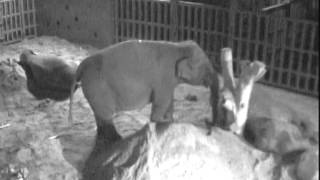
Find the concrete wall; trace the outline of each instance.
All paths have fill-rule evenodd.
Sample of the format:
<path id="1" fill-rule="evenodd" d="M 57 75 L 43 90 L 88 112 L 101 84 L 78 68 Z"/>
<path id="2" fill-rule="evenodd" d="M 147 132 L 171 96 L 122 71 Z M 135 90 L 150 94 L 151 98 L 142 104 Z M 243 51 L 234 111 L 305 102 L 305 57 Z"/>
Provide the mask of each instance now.
<path id="1" fill-rule="evenodd" d="M 87 43 L 99 47 L 103 47 L 113 43 L 114 33 L 114 24 L 113 19 L 114 9 L 113 0 L 36 0 L 38 31 L 39 35 L 54 35 L 74 42 Z"/>

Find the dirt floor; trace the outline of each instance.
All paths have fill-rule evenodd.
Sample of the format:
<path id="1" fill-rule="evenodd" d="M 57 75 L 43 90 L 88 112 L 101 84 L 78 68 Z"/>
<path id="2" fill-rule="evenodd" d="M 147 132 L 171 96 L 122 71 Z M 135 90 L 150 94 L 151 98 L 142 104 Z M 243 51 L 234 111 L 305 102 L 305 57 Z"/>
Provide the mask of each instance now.
<path id="1" fill-rule="evenodd" d="M 68 122 L 68 105 L 69 101 L 47 103 L 35 100 L 26 90 L 17 94 L 13 93 L 5 98 L 9 99 L 7 105 L 12 115 L 9 117 L 3 99 L 0 99 L 0 126 L 10 123 L 24 124 L 29 122 L 38 123 L 46 129 L 58 134 L 65 134 L 59 138 L 64 149 L 64 157 L 75 167 L 80 170 L 87 155 L 91 148 L 95 134 L 95 123 L 89 106 L 80 89 L 75 94 L 73 113 L 76 124 L 70 128 Z M 249 115 L 265 116 L 274 118 L 285 121 L 296 118 L 304 120 L 312 123 L 313 132 L 318 133 L 319 113 L 318 109 L 319 105 L 318 99 L 305 96 L 279 89 L 258 84 L 254 88 Z M 44 37 L 37 38 L 6 46 L 0 46 L 0 62 L 10 58 L 19 59 L 19 55 L 24 48 L 32 49 L 35 53 L 42 54 L 50 54 L 58 56 L 68 61 L 72 61 L 78 63 L 97 49 L 87 45 L 77 45 L 56 37 Z M 204 118 L 209 117 L 211 112 L 209 104 L 209 100 L 210 94 L 208 89 L 201 87 L 194 87 L 184 84 L 177 87 L 175 93 L 175 119 L 182 121 L 188 117 L 192 116 L 195 122 L 201 122 Z M 149 106 L 141 110 L 143 116 L 147 117 L 151 107 Z M 196 99 L 191 100 L 185 97 L 195 95 Z M 23 69 L 19 70 L 23 75 Z"/>

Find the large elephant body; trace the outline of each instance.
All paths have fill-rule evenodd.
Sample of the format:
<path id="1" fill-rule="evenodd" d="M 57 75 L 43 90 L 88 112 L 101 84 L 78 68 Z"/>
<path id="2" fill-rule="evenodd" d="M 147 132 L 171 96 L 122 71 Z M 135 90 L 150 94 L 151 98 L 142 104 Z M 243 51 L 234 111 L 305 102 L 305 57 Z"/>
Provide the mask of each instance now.
<path id="1" fill-rule="evenodd" d="M 112 122 L 112 118 L 118 111 L 131 110 L 141 108 L 151 102 L 152 106 L 151 121 L 161 121 L 172 120 L 173 102 L 173 97 L 174 89 L 178 83 L 183 82 L 195 85 L 204 85 L 209 86 L 211 83 L 211 78 L 214 72 L 209 60 L 201 48 L 194 41 L 186 41 L 178 43 L 163 41 L 129 40 L 113 45 L 101 50 L 82 61 L 77 70 L 74 85 L 80 80 L 83 92 L 93 111 L 97 123 L 98 131 L 98 136 L 101 135 L 106 138 L 114 140 L 119 137 L 115 131 Z M 70 112 L 72 108 L 72 93 L 71 91 L 70 108 Z M 72 120 L 72 113 L 70 113 L 70 119 Z"/>

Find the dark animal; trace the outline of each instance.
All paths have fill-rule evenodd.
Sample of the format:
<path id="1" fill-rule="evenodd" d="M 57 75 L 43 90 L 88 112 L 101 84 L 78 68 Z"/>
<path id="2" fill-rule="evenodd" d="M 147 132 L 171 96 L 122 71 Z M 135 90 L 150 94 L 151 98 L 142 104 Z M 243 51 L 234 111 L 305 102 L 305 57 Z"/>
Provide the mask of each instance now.
<path id="1" fill-rule="evenodd" d="M 50 56 L 36 55 L 33 51 L 29 50 L 24 50 L 20 56 L 20 60 L 18 63 L 24 70 L 26 74 L 27 78 L 27 86 L 28 90 L 35 98 L 39 100 L 46 99 L 51 99 L 57 101 L 61 101 L 65 100 L 69 98 L 71 86 L 75 75 L 76 69 L 76 65 L 71 65 L 66 63 L 65 61 L 54 56 Z M 77 89 L 78 85 L 74 87 Z"/>

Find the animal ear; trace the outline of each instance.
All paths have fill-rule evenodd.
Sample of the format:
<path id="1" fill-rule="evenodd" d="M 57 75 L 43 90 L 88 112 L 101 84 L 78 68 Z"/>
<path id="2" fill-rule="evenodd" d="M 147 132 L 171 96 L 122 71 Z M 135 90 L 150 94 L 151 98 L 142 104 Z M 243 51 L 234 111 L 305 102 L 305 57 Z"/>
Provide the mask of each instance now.
<path id="1" fill-rule="evenodd" d="M 265 75 L 266 71 L 266 65 L 264 63 L 257 61 L 255 61 L 251 64 L 253 64 L 252 66 L 252 70 L 255 77 L 254 76 L 254 81 L 258 81 L 260 79 Z"/>
<path id="2" fill-rule="evenodd" d="M 192 76 L 192 67 L 189 62 L 188 58 L 185 58 L 185 59 L 178 61 L 176 65 L 176 75 L 179 79 L 184 80 L 190 80 Z"/>

